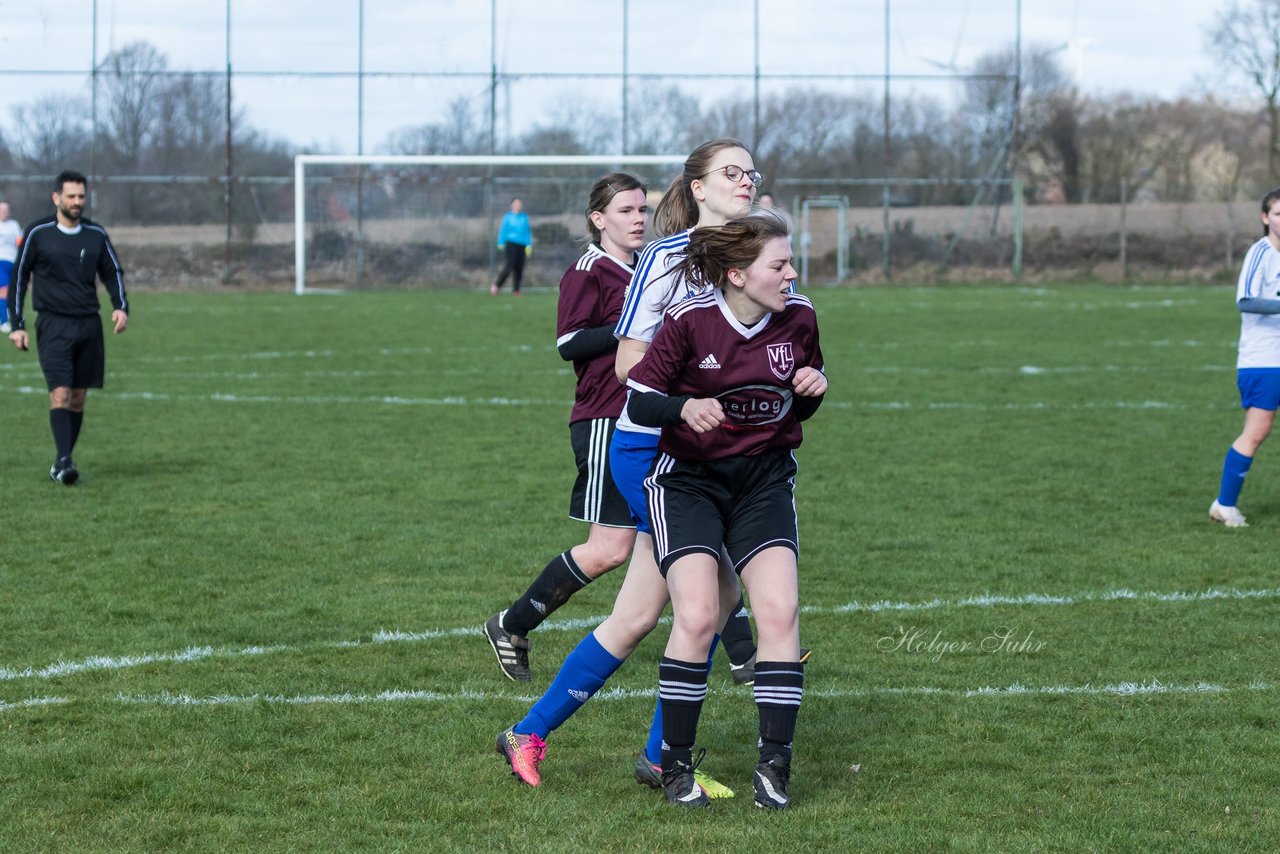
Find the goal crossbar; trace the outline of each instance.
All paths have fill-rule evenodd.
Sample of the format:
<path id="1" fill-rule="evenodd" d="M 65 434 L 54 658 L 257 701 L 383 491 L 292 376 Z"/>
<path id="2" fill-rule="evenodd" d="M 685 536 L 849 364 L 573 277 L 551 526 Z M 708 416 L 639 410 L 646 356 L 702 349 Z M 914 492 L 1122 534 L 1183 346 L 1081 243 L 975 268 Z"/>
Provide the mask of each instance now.
<path id="1" fill-rule="evenodd" d="M 303 154 L 294 157 L 295 263 L 295 293 L 301 295 L 308 292 L 305 285 L 306 267 L 306 170 L 309 165 L 402 166 L 472 166 L 479 167 L 502 166 L 581 166 L 588 165 L 612 167 L 623 165 L 678 165 L 684 163 L 685 155 L 376 155 L 345 155 Z"/>

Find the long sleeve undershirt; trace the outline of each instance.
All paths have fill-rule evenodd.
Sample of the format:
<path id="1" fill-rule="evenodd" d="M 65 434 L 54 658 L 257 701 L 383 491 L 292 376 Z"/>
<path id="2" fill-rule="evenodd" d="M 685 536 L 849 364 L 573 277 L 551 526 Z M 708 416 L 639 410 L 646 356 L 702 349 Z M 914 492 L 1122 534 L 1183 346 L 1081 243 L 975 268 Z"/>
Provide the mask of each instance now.
<path id="1" fill-rule="evenodd" d="M 617 340 L 613 333 L 614 327 L 610 325 L 577 330 L 566 340 L 556 347 L 562 359 L 566 361 L 588 360 L 617 349 Z"/>
<path id="2" fill-rule="evenodd" d="M 1238 301 L 1237 306 L 1240 312 L 1245 313 L 1270 314 L 1280 314 L 1280 299 L 1261 297 L 1246 297 Z"/>

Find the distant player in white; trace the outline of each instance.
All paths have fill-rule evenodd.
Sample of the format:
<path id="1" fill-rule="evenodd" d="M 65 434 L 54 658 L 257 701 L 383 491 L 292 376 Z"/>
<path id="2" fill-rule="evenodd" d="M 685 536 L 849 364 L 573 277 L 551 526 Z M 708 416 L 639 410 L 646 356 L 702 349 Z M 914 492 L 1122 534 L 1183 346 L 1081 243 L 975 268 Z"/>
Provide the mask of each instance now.
<path id="1" fill-rule="evenodd" d="M 1248 470 L 1258 449 L 1271 431 L 1280 399 L 1280 250 L 1280 249 L 1280 187 L 1262 197 L 1261 218 L 1264 236 L 1253 245 L 1246 254 L 1237 286 L 1237 306 L 1242 315 L 1237 366 L 1238 385 L 1245 414 L 1244 429 L 1228 449 L 1224 463 L 1219 496 L 1208 509 L 1210 518 L 1229 527 L 1246 527 L 1246 519 L 1236 506 Z"/>
<path id="2" fill-rule="evenodd" d="M 0 333 L 7 334 L 11 331 L 7 306 L 7 293 L 13 267 L 17 259 L 17 251 L 21 238 L 22 230 L 18 221 L 10 218 L 10 205 L 6 202 L 0 200 Z"/>

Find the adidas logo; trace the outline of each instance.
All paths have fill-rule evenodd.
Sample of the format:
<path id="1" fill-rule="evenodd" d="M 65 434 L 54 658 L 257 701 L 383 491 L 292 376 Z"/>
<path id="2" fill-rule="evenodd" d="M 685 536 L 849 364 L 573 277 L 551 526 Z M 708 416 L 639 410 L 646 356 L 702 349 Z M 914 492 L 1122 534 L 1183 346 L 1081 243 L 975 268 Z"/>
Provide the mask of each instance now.
<path id="1" fill-rule="evenodd" d="M 720 364 L 715 358 L 714 354 L 710 354 L 700 362 L 699 367 L 700 369 L 713 370 L 717 370 L 721 368 Z"/>
<path id="2" fill-rule="evenodd" d="M 536 600 L 530 600 L 530 603 L 536 611 L 544 616 L 547 616 L 547 608 L 545 604 Z"/>
<path id="3" fill-rule="evenodd" d="M 590 695 L 588 692 L 576 689 L 569 689 L 568 694 L 580 703 L 585 703 L 590 699 Z"/>

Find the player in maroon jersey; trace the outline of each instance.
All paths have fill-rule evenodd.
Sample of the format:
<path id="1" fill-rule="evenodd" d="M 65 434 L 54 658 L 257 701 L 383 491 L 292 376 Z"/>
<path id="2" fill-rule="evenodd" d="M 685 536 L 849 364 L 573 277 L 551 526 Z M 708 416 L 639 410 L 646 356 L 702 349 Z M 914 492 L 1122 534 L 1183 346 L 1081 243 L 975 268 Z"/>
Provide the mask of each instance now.
<path id="1" fill-rule="evenodd" d="M 803 691 L 803 666 L 800 662 L 797 571 L 798 537 L 794 500 L 795 450 L 802 441 L 801 422 L 815 413 L 827 388 L 815 314 L 807 297 L 790 292 L 795 277 L 786 222 L 775 212 L 759 211 L 720 226 L 694 230 L 678 270 L 689 280 L 713 285 L 714 289 L 673 306 L 643 360 L 630 373 L 628 415 L 638 424 L 663 427 L 657 457 L 645 485 L 657 557 L 668 584 L 674 611 L 673 629 L 660 666 L 659 691 L 663 719 L 662 784 L 668 800 L 683 806 L 705 806 L 709 800 L 694 779 L 693 745 L 707 684 L 706 659 L 718 622 L 720 595 L 719 557 L 722 543 L 752 602 L 759 637 L 754 692 L 759 714 L 759 760 L 754 777 L 756 805 L 780 810 L 789 804 L 791 744 Z"/>
<path id="2" fill-rule="evenodd" d="M 571 497 L 569 517 L 590 523 L 587 541 L 554 557 L 524 594 L 507 609 L 491 616 L 483 628 L 505 676 L 516 681 L 530 680 L 528 633 L 588 582 L 625 563 L 637 538 L 634 519 L 610 472 L 608 448 L 615 424 L 625 402 L 626 388 L 615 379 L 614 364 L 617 341 L 613 333 L 634 268 L 637 251 L 643 246 L 648 216 L 647 189 L 634 175 L 614 172 L 596 180 L 589 195 L 586 218 L 591 241 L 575 265 L 565 273 L 560 284 L 557 319 L 557 348 L 562 358 L 573 362 L 578 381 L 570 421 L 571 441 L 579 472 Z"/>

